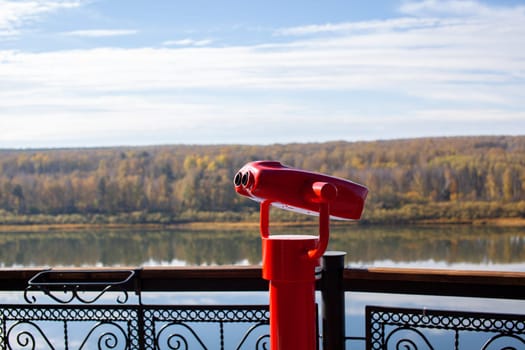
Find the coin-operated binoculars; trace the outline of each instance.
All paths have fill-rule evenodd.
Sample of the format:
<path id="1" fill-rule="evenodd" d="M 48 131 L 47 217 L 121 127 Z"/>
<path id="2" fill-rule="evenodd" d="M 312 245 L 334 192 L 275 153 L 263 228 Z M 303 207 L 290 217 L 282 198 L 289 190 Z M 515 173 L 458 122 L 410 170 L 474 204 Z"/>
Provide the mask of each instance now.
<path id="1" fill-rule="evenodd" d="M 316 348 L 317 341 L 315 305 L 315 269 L 320 263 L 320 258 L 327 248 L 329 237 L 329 218 L 358 220 L 361 216 L 368 191 L 366 187 L 350 181 L 322 174 L 287 167 L 276 161 L 257 161 L 245 164 L 235 176 L 234 183 L 236 192 L 260 203 L 260 232 L 262 240 L 262 250 L 263 278 L 270 281 L 270 350 L 312 350 Z M 319 235 L 269 235 L 269 215 L 270 205 L 284 209 L 319 216 Z"/>

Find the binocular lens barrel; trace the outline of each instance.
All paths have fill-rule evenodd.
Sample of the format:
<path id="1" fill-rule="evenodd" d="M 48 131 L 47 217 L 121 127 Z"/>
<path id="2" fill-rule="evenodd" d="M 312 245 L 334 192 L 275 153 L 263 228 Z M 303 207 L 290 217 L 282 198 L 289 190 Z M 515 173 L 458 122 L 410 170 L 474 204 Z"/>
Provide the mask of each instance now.
<path id="1" fill-rule="evenodd" d="M 330 201 L 330 217 L 341 219 L 360 219 L 368 191 L 365 186 L 347 180 L 313 172 L 287 167 L 276 161 L 256 161 L 248 163 L 235 174 L 234 183 L 236 192 L 256 201 L 270 201 L 273 205 L 285 209 L 315 215 L 319 214 L 319 202 Z"/>

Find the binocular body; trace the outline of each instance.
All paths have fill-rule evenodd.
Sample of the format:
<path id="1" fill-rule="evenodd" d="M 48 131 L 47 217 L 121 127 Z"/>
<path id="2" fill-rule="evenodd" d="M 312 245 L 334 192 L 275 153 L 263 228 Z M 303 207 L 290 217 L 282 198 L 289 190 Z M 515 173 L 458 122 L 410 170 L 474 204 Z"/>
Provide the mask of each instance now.
<path id="1" fill-rule="evenodd" d="M 319 203 L 328 201 L 330 217 L 337 219 L 347 219 L 358 220 L 361 216 L 368 191 L 365 186 L 343 179 L 313 172 L 287 167 L 276 161 L 256 161 L 245 164 L 235 176 L 234 181 L 235 189 L 237 193 L 259 202 L 268 201 L 274 206 L 284 209 L 312 215 L 319 215 Z"/>

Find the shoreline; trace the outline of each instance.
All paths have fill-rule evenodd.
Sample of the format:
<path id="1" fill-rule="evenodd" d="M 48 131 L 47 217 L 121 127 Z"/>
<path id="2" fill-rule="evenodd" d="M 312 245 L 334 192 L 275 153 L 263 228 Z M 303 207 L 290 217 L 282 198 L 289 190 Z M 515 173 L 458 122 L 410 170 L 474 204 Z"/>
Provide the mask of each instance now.
<path id="1" fill-rule="evenodd" d="M 205 222 L 193 221 L 195 222 L 171 223 L 167 224 L 157 223 L 118 223 L 98 224 L 84 223 L 74 224 L 70 223 L 62 224 L 0 224 L 0 233 L 5 232 L 43 232 L 48 231 L 71 230 L 77 231 L 99 229 L 109 229 L 120 230 L 133 228 L 134 229 L 162 230 L 169 229 L 212 230 L 216 230 L 219 225 L 221 229 L 231 229 L 233 230 L 258 227 L 259 221 L 225 222 Z M 463 220 L 445 219 L 424 220 L 394 223 L 390 222 L 345 222 L 331 221 L 331 226 L 352 225 L 381 226 L 435 226 L 460 225 L 483 226 L 506 227 L 525 227 L 525 218 L 501 218 L 495 219 L 490 219 Z M 317 226 L 317 221 L 306 221 L 304 222 L 273 222 L 270 226 L 277 227 L 300 227 Z"/>

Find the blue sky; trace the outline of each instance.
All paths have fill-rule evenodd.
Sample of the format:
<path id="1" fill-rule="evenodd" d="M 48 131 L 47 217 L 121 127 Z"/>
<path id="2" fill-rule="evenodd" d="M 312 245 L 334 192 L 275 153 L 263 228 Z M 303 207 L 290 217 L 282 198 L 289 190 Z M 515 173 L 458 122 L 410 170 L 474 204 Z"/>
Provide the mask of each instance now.
<path id="1" fill-rule="evenodd" d="M 431 136 L 525 134 L 525 1 L 392 1 L 373 0 L 281 1 L 67 0 L 0 0 L 0 148 L 112 146 L 120 145 L 241 143 L 246 144 L 368 140 Z"/>

